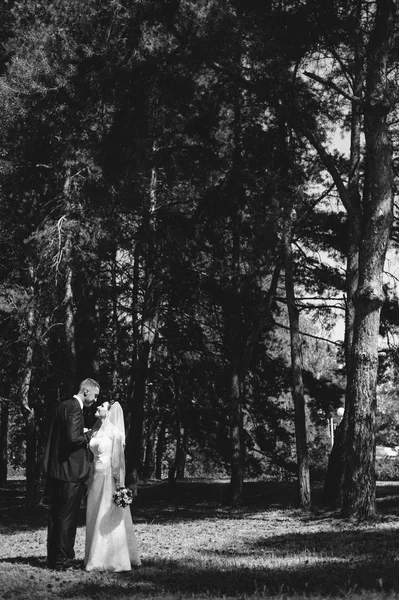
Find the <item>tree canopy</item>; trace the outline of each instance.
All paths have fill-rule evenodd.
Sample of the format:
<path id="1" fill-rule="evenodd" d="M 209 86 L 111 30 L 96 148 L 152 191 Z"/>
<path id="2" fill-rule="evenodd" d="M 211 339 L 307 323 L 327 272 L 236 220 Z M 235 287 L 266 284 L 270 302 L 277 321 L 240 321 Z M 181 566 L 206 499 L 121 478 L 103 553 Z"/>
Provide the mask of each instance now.
<path id="1" fill-rule="evenodd" d="M 389 0 L 320 3 L 315 1 L 166 0 L 162 2 L 11 0 L 0 7 L 0 295 L 1 377 L 2 477 L 6 476 L 7 464 L 26 466 L 29 499 L 36 497 L 40 460 L 55 405 L 89 375 L 100 381 L 103 398 L 115 397 L 125 409 L 127 432 L 127 462 L 130 486 L 143 478 L 168 476 L 172 481 L 187 474 L 226 474 L 231 477 L 230 500 L 239 503 L 245 476 L 298 476 L 300 505 L 310 506 L 309 474 L 326 469 L 330 446 L 329 432 L 339 406 L 345 405 L 342 468 L 335 483 L 345 515 L 369 516 L 375 512 L 374 453 L 378 389 L 382 404 L 396 378 L 396 268 L 384 268 L 387 247 L 391 264 L 395 263 L 396 227 L 394 208 L 397 94 L 397 39 L 396 2 Z M 362 498 L 357 492 L 359 479 L 369 481 Z M 346 148 L 333 146 L 338 135 L 346 141 Z M 387 441 L 399 442 L 392 424 Z"/>

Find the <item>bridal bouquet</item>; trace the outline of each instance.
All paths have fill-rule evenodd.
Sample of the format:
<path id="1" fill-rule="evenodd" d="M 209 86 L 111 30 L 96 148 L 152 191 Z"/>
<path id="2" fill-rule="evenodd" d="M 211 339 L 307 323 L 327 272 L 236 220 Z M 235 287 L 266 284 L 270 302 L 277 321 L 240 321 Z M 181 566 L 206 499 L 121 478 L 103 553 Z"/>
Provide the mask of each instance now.
<path id="1" fill-rule="evenodd" d="M 124 508 L 130 504 L 132 503 L 133 495 L 132 496 L 132 492 L 129 488 L 121 487 L 117 489 L 113 495 L 113 500 L 116 506 Z"/>

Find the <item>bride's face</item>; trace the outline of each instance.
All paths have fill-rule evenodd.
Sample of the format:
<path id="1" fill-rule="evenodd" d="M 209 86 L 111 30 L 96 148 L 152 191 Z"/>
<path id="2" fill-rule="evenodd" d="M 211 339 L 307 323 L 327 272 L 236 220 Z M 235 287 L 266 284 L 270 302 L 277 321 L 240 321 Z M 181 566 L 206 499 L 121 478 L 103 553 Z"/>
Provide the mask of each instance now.
<path id="1" fill-rule="evenodd" d="M 107 403 L 107 401 L 100 405 L 99 405 L 94 416 L 102 420 L 107 416 L 110 406 L 108 401 Z"/>

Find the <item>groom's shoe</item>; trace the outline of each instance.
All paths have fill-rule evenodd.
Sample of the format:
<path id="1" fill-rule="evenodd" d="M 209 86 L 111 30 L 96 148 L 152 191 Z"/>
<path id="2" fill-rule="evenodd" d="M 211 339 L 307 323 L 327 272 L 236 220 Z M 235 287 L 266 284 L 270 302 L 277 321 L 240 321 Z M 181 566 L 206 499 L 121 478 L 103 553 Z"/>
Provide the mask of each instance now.
<path id="1" fill-rule="evenodd" d="M 73 565 L 69 564 L 70 565 L 63 565 L 57 566 L 53 569 L 60 572 L 66 572 L 80 570 L 78 566 Z"/>
<path id="2" fill-rule="evenodd" d="M 57 571 L 63 571 L 61 572 L 67 571 L 71 571 L 78 570 L 79 566 L 73 562 L 71 561 L 67 561 L 65 562 L 56 564 L 53 568 Z"/>

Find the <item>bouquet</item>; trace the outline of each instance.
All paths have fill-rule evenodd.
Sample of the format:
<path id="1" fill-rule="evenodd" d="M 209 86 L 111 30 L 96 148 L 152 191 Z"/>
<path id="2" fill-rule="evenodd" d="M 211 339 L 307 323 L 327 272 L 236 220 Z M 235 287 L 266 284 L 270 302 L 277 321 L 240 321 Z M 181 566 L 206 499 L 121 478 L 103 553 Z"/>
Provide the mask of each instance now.
<path id="1" fill-rule="evenodd" d="M 130 504 L 132 503 L 133 496 L 131 490 L 127 488 L 123 487 L 119 487 L 115 492 L 113 495 L 113 500 L 116 506 L 124 508 Z"/>

